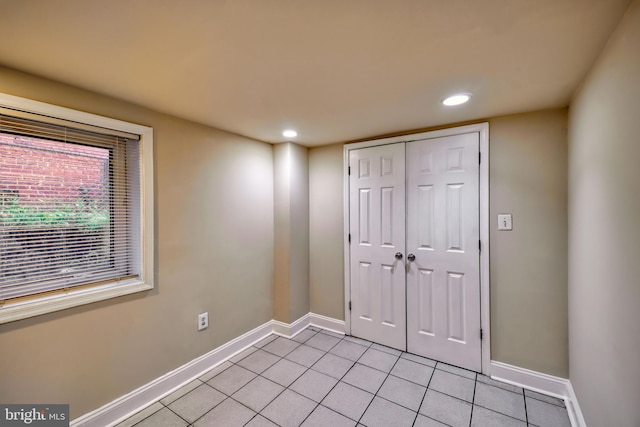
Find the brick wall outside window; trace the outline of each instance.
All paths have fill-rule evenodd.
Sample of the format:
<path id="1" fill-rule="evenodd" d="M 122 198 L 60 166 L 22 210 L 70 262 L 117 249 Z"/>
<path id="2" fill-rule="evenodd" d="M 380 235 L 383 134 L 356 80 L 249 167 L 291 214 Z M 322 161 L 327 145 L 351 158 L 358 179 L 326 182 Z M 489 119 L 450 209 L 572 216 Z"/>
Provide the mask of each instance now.
<path id="1" fill-rule="evenodd" d="M 0 197 L 5 199 L 17 198 L 20 204 L 26 206 L 40 205 L 53 202 L 57 204 L 71 204 L 80 201 L 91 203 L 107 199 L 109 169 L 109 150 L 98 147 L 93 147 L 5 134 L 0 134 Z"/>

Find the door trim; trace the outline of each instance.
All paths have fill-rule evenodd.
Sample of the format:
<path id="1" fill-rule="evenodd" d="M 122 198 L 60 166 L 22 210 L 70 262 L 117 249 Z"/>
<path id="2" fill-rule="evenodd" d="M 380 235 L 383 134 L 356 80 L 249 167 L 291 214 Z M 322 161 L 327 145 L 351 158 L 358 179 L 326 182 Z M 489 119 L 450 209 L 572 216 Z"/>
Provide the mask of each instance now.
<path id="1" fill-rule="evenodd" d="M 479 133 L 479 145 L 481 160 L 479 171 L 479 215 L 481 248 L 480 255 L 480 291 L 481 299 L 480 303 L 481 317 L 480 322 L 483 333 L 481 348 L 481 358 L 482 374 L 491 375 L 490 338 L 490 292 L 489 259 L 490 249 L 489 224 L 489 122 L 481 123 L 432 131 L 372 140 L 344 145 L 343 170 L 343 178 L 344 234 L 343 238 L 344 252 L 345 332 L 351 335 L 351 319 L 349 305 L 351 291 L 350 276 L 350 244 L 348 240 L 349 230 L 349 178 L 348 174 L 349 158 L 349 152 L 356 149 L 398 143 L 403 143 L 427 139 L 470 133 Z"/>

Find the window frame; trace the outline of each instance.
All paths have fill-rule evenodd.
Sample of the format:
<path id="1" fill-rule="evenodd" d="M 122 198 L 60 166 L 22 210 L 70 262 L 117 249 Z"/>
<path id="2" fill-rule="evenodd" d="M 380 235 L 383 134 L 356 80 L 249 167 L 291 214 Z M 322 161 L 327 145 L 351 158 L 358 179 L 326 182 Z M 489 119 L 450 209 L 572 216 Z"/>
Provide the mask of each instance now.
<path id="1" fill-rule="evenodd" d="M 10 300 L 0 306 L 0 324 L 7 323 L 36 316 L 139 292 L 148 291 L 154 288 L 154 209 L 153 166 L 153 128 L 63 107 L 6 94 L 0 92 L 0 106 L 83 124 L 140 135 L 139 147 L 140 153 L 140 244 L 139 277 L 112 283 L 97 285 L 81 285 L 69 288 L 66 292 L 52 295 L 36 295 L 22 298 L 14 302 Z"/>

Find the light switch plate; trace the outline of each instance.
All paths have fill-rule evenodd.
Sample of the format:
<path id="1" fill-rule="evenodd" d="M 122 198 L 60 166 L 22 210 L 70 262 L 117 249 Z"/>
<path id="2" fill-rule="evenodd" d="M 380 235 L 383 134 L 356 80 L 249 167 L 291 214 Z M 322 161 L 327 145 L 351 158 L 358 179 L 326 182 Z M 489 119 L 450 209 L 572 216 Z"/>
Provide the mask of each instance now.
<path id="1" fill-rule="evenodd" d="M 511 231 L 512 229 L 512 215 L 510 214 L 498 214 L 498 230 L 503 231 Z"/>

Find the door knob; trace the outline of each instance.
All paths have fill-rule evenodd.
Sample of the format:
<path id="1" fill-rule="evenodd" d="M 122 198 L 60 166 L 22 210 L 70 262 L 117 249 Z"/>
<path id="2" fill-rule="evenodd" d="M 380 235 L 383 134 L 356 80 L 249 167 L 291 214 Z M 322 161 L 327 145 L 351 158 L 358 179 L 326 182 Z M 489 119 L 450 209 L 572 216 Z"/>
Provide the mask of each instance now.
<path id="1" fill-rule="evenodd" d="M 401 260 L 403 258 L 403 254 L 401 252 L 397 252 L 395 255 L 395 258 L 399 260 Z"/>
<path id="2" fill-rule="evenodd" d="M 416 258 L 414 254 L 409 254 L 408 257 L 407 257 L 410 262 L 411 262 L 415 261 L 415 257 Z"/>

